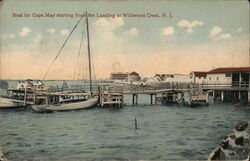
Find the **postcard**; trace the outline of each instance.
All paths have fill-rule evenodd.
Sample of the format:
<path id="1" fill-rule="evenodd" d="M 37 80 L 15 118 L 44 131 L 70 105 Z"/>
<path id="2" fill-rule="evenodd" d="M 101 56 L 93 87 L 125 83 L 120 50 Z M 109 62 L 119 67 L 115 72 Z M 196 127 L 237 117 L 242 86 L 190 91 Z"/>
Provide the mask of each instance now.
<path id="1" fill-rule="evenodd" d="M 249 160 L 250 102 L 249 2 L 245 0 L 215 1 L 181 0 L 135 0 L 50 0 L 0 0 L 0 11 L 0 160 L 96 160 Z"/>

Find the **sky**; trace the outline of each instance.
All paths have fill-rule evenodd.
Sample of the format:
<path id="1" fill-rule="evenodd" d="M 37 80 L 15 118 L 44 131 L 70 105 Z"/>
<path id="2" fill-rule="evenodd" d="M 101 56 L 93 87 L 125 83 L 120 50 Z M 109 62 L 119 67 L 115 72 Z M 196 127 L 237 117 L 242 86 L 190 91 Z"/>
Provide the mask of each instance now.
<path id="1" fill-rule="evenodd" d="M 153 76 L 155 73 L 188 74 L 193 71 L 207 71 L 219 67 L 232 67 L 249 66 L 249 1 L 237 0 L 225 1 L 193 0 L 163 1 L 159 0 L 149 1 L 116 0 L 96 1 L 42 0 L 22 0 L 4 0 L 1 5 L 0 16 L 0 79 L 42 79 L 47 71 L 46 79 L 88 79 L 87 45 L 85 16 L 79 23 L 51 68 L 49 68 L 56 55 L 83 13 L 88 12 L 91 54 L 94 79 L 102 79 L 109 78 L 111 72 L 129 72 L 136 71 L 143 77 Z M 126 14 L 133 14 L 138 17 L 127 17 Z"/>

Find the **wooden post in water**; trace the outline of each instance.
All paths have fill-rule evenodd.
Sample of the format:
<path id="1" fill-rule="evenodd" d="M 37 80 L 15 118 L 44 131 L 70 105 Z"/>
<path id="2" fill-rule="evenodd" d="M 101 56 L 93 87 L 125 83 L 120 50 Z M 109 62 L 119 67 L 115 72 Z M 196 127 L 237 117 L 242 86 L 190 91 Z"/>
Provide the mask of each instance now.
<path id="1" fill-rule="evenodd" d="M 138 129 L 137 126 L 137 119 L 135 117 L 135 129 L 137 130 Z"/>
<path id="2" fill-rule="evenodd" d="M 157 105 L 157 94 L 155 94 L 155 105 Z"/>
<path id="3" fill-rule="evenodd" d="M 221 102 L 225 101 L 224 100 L 224 91 L 222 89 L 221 94 Z"/>
<path id="4" fill-rule="evenodd" d="M 151 106 L 153 103 L 153 94 L 150 94 L 151 99 L 150 100 Z"/>
<path id="5" fill-rule="evenodd" d="M 134 101 L 134 95 L 136 94 L 132 94 L 132 102 L 133 106 L 134 104 L 135 99 Z"/>

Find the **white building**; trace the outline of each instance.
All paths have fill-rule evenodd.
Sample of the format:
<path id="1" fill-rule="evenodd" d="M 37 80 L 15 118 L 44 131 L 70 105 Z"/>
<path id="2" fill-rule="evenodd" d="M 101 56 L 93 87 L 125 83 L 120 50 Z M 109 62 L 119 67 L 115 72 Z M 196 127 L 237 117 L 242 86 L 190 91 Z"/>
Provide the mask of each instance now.
<path id="1" fill-rule="evenodd" d="M 248 86 L 249 83 L 250 67 L 231 67 L 229 68 L 217 68 L 207 72 L 205 83 L 208 84 L 217 84 L 237 86 Z"/>
<path id="2" fill-rule="evenodd" d="M 128 75 L 128 81 L 130 82 L 134 82 L 142 80 L 141 79 L 140 75 L 136 72 L 134 71 L 132 72 Z"/>
<path id="3" fill-rule="evenodd" d="M 167 75 L 167 77 L 165 81 L 166 82 L 170 82 L 185 83 L 190 83 L 192 81 L 189 75 L 177 74 L 169 74 L 171 75 Z"/>
<path id="4" fill-rule="evenodd" d="M 110 80 L 116 81 L 114 80 L 123 81 L 127 81 L 128 79 L 128 75 L 130 74 L 126 73 L 119 72 L 115 73 L 110 73 Z"/>
<path id="5" fill-rule="evenodd" d="M 207 72 L 201 71 L 194 71 L 190 73 L 190 78 L 193 83 L 197 83 L 202 84 L 206 82 L 206 80 Z"/>
<path id="6" fill-rule="evenodd" d="M 146 80 L 146 84 L 149 85 L 155 85 L 167 83 L 189 83 L 193 80 L 191 80 L 189 75 L 175 74 L 157 74 L 153 77 L 151 77 Z"/>

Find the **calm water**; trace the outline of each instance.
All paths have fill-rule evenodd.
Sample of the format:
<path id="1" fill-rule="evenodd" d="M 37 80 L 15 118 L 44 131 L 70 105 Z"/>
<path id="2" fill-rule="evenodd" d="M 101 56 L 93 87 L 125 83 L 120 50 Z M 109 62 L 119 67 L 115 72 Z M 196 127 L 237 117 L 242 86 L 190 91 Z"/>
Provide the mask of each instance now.
<path id="1" fill-rule="evenodd" d="M 8 159 L 15 160 L 120 160 L 139 160 L 143 159 L 150 160 L 206 160 L 209 154 L 224 137 L 230 133 L 239 120 L 250 120 L 250 107 L 236 106 L 229 104 L 216 104 L 201 108 L 192 108 L 180 106 L 169 106 L 157 105 L 149 106 L 150 99 L 148 95 L 139 95 L 139 106 L 126 106 L 122 108 L 95 108 L 87 110 L 66 112 L 56 112 L 49 114 L 40 114 L 34 112 L 30 109 L 6 110 L 0 110 L 0 144 Z M 62 86 L 63 81 L 45 81 L 45 85 L 55 85 Z M 130 105 L 132 101 L 132 96 L 125 96 L 125 104 Z M 85 84 L 81 81 L 67 81 L 69 85 L 76 84 L 80 85 Z M 10 87 L 16 87 L 18 81 L 8 81 Z M 137 118 L 139 129 L 135 130 L 134 119 Z"/>
<path id="2" fill-rule="evenodd" d="M 250 109 L 243 107 L 238 107 L 228 104 L 216 104 L 203 108 L 191 108 L 179 106 L 164 106 L 160 105 L 150 106 L 128 106 L 121 108 L 96 108 L 87 110 L 66 112 L 58 112 L 47 114 L 34 113 L 31 109 L 7 110 L 0 110 L 0 144 L 7 157 L 12 160 L 20 160 L 24 159 L 33 160 L 101 160 L 121 160 L 125 159 L 136 160 L 144 159 L 151 160 L 172 160 L 180 159 L 201 160 L 206 160 L 209 154 L 224 137 L 230 133 L 239 120 L 250 120 Z M 134 130 L 134 120 L 137 117 L 139 130 Z M 130 99 L 126 97 L 126 102 L 129 103 Z M 146 98 L 146 96 L 142 96 L 141 100 Z"/>

